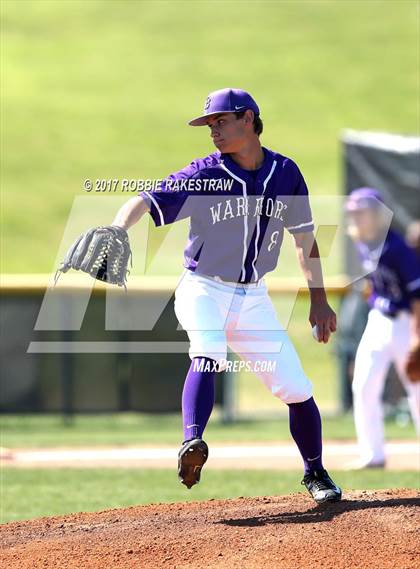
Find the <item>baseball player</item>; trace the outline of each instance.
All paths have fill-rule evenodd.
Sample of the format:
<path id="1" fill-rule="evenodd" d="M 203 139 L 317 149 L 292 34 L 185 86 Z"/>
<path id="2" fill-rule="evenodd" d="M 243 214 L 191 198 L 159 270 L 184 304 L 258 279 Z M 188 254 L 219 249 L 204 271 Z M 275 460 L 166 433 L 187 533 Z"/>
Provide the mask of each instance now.
<path id="1" fill-rule="evenodd" d="M 255 373 L 273 394 L 289 406 L 291 433 L 303 458 L 304 472 L 303 483 L 317 503 L 341 500 L 341 491 L 331 479 L 322 463 L 321 417 L 312 395 L 312 385 L 303 370 L 295 349 L 278 319 L 262 277 L 277 266 L 285 228 L 293 236 L 301 266 L 307 279 L 311 298 L 309 321 L 316 328 L 319 341 L 326 343 L 336 328 L 336 316 L 328 303 L 322 281 L 322 274 L 306 184 L 298 166 L 289 158 L 261 146 L 260 139 L 263 127 L 258 105 L 248 93 L 239 89 L 227 88 L 210 93 L 205 102 L 203 115 L 188 122 L 192 126 L 205 126 L 217 150 L 167 177 L 156 191 L 143 192 L 125 203 L 112 224 L 128 230 L 147 210 L 158 227 L 186 218 L 190 220 L 189 235 L 184 254 L 184 272 L 175 293 L 175 310 L 178 320 L 189 336 L 191 364 L 186 377 L 182 398 L 184 440 L 179 453 L 178 472 L 181 482 L 190 488 L 200 480 L 201 470 L 208 457 L 208 447 L 202 436 L 213 408 L 216 374 L 226 368 L 227 346 L 250 364 L 271 360 L 270 371 L 260 371 L 269 367 L 255 365 Z"/>
<path id="2" fill-rule="evenodd" d="M 354 417 L 360 452 L 359 468 L 383 467 L 385 463 L 382 396 L 387 372 L 390 364 L 394 363 L 400 379 L 406 391 L 414 424 L 420 433 L 420 382 L 410 381 L 406 371 L 406 365 L 410 350 L 416 349 L 420 344 L 420 262 L 413 249 L 409 247 L 400 235 L 388 227 L 383 199 L 379 191 L 371 188 L 359 188 L 350 193 L 345 206 L 349 220 L 349 233 L 355 244 L 363 267 L 369 274 L 370 288 L 368 321 L 356 354 L 353 382 Z"/>

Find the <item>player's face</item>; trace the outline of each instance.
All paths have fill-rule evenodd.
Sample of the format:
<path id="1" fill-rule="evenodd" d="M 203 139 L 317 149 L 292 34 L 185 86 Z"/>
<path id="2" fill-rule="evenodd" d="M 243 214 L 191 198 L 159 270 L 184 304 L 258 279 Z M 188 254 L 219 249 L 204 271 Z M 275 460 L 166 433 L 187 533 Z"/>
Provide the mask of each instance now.
<path id="1" fill-rule="evenodd" d="M 360 209 L 362 210 L 355 211 L 348 215 L 349 233 L 351 236 L 357 240 L 366 241 L 373 241 L 381 235 L 382 229 L 382 222 L 379 213 L 372 209 Z"/>
<path id="2" fill-rule="evenodd" d="M 224 113 L 226 114 L 217 115 L 208 118 L 208 125 L 210 129 L 213 142 L 220 152 L 225 153 L 234 153 L 240 151 L 248 134 L 249 130 L 244 117 L 239 119 L 232 113 Z"/>

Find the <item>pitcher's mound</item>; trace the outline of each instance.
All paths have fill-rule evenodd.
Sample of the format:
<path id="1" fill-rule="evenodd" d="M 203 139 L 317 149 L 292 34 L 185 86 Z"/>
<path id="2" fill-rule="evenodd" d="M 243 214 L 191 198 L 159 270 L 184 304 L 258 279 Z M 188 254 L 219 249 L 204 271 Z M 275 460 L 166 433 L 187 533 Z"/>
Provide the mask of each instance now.
<path id="1" fill-rule="evenodd" d="M 2 546 L 1 560 L 3 567 L 13 568 L 90 569 L 149 569 L 153 568 L 200 569 L 219 568 L 234 569 L 389 568 L 412 568 L 420 566 L 418 555 L 420 494 L 412 490 L 349 492 L 341 503 L 318 507 L 304 493 L 278 497 L 243 498 L 202 502 L 151 505 L 93 513 L 85 513 L 6 524 L 0 527 Z"/>

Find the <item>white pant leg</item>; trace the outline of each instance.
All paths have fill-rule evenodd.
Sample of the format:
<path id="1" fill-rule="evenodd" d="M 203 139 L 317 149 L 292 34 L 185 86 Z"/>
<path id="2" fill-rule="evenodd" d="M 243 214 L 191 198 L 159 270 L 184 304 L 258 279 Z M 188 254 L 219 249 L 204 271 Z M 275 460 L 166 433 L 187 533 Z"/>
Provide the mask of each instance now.
<path id="1" fill-rule="evenodd" d="M 175 293 L 174 309 L 179 322 L 188 335 L 190 341 L 189 354 L 191 359 L 198 356 L 204 356 L 213 359 L 218 362 L 219 370 L 226 369 L 227 345 L 225 328 L 227 320 L 227 316 L 232 299 L 234 288 L 216 282 L 187 270 L 183 274 Z"/>
<path id="2" fill-rule="evenodd" d="M 369 314 L 368 321 L 356 354 L 354 374 L 352 387 L 353 393 L 354 420 L 361 458 L 362 462 L 381 462 L 385 460 L 384 441 L 383 409 L 382 398 L 386 376 L 392 358 L 391 349 L 392 327 L 392 320 L 374 308 Z"/>
<path id="3" fill-rule="evenodd" d="M 401 312 L 394 320 L 392 340 L 392 346 L 393 360 L 399 375 L 400 379 L 403 384 L 406 391 L 412 417 L 417 432 L 420 436 L 420 382 L 414 383 L 409 380 L 405 373 L 405 365 L 409 350 L 410 332 L 410 312 Z"/>
<path id="4" fill-rule="evenodd" d="M 227 342 L 231 349 L 243 360 L 249 361 L 253 371 L 266 386 L 272 394 L 286 403 L 294 403 L 306 401 L 312 396 L 312 384 L 305 374 L 295 349 L 286 332 L 278 320 L 276 312 L 268 293 L 265 283 L 258 287 L 248 289 L 237 314 L 231 314 L 227 335 Z M 257 369 L 254 364 L 264 361 L 264 365 L 258 364 L 263 369 Z M 265 361 L 272 367 L 264 369 Z"/>

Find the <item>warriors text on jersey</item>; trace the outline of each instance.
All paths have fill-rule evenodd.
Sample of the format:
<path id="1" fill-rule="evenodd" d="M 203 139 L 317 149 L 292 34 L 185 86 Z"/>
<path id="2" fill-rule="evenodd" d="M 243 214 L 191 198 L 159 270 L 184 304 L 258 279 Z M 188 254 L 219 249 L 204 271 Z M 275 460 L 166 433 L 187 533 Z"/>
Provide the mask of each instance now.
<path id="1" fill-rule="evenodd" d="M 204 158 L 193 161 L 188 166 L 164 179 L 159 190 L 140 193 L 150 209 L 150 213 L 156 226 L 162 226 L 190 217 L 190 227 L 188 239 L 184 252 L 184 267 L 200 274 L 219 277 L 224 280 L 245 283 L 257 281 L 276 267 L 285 227 L 291 234 L 314 230 L 306 183 L 298 167 L 291 159 L 263 147 L 264 159 L 262 166 L 256 171 L 245 171 L 226 154 L 222 154 L 218 151 Z M 188 186 L 181 182 L 185 180 L 189 181 Z"/>

